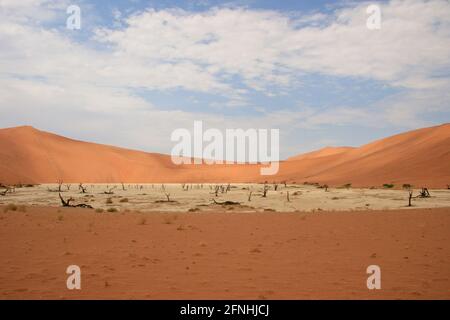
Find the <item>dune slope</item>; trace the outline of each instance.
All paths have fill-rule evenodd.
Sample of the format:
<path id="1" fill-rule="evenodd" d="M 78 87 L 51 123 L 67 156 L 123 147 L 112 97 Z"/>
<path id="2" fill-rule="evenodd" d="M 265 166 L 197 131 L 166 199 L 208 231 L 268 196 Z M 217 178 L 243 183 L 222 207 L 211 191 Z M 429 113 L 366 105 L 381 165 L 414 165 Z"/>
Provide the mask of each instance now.
<path id="1" fill-rule="evenodd" d="M 444 125 L 416 130 L 379 140 L 357 148 L 347 147 L 334 148 L 330 147 L 290 158 L 280 163 L 280 172 L 274 176 L 260 176 L 259 165 L 174 165 L 168 155 L 136 151 L 110 146 L 74 140 L 35 129 L 28 126 L 0 129 L 0 183 L 53 183 L 59 180 L 70 182 L 112 183 L 125 182 L 237 182 L 287 181 L 300 183 L 306 181 L 338 185 L 351 182 L 354 186 L 377 186 L 387 183 L 401 184 L 408 183 L 418 186 L 443 187 L 450 183 L 450 123 Z"/>

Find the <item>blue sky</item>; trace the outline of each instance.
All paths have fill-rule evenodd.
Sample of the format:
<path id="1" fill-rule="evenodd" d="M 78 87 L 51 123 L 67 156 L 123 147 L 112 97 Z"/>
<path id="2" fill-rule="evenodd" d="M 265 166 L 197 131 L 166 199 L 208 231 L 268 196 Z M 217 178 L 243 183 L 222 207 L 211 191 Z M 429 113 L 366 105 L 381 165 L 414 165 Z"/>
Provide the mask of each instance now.
<path id="1" fill-rule="evenodd" d="M 194 120 L 202 120 L 207 127 L 228 128 L 279 128 L 281 135 L 281 158 L 322 147 L 346 145 L 357 146 L 385 136 L 416 128 L 450 122 L 450 5 L 448 1 L 300 1 L 158 1 L 130 0 L 101 1 L 1 0 L 0 5 L 0 127 L 28 124 L 74 138 L 170 154 L 170 132 L 181 127 L 191 129 Z M 82 29 L 69 31 L 65 26 L 66 9 L 72 3 L 81 8 Z M 371 31 L 365 26 L 369 15 L 366 10 L 370 4 L 377 4 L 381 11 L 381 29 Z"/>

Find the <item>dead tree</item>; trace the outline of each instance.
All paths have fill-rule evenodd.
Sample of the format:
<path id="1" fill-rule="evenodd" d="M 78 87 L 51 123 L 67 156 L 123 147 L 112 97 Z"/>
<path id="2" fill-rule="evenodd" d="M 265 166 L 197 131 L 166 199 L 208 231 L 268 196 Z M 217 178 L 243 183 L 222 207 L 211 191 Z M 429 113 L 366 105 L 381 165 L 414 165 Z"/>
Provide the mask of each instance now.
<path id="1" fill-rule="evenodd" d="M 413 192 L 411 189 L 409 192 L 409 196 L 408 207 L 411 207 L 412 206 L 411 201 L 413 196 Z"/>
<path id="2" fill-rule="evenodd" d="M 215 192 L 215 197 L 218 197 L 218 193 L 220 189 L 220 188 L 217 184 L 215 187 L 215 191 L 214 194 Z"/>
<path id="3" fill-rule="evenodd" d="M 262 197 L 266 198 L 267 194 L 268 189 L 269 191 L 269 186 L 266 185 L 268 184 L 264 184 L 263 194 Z"/>
<path id="4" fill-rule="evenodd" d="M 126 187 L 125 189 L 124 183 L 121 183 L 122 189 L 124 191 L 126 191 Z"/>
<path id="5" fill-rule="evenodd" d="M 86 191 L 87 187 L 84 187 L 82 183 L 80 183 L 79 186 L 80 193 L 84 193 L 82 194 L 86 193 Z"/>
<path id="6" fill-rule="evenodd" d="M 0 192 L 1 197 L 2 196 L 7 196 L 5 195 L 9 192 L 11 192 L 11 188 L 7 186 L 3 186 L 1 187 L 6 188 L 4 191 Z"/>
<path id="7" fill-rule="evenodd" d="M 248 197 L 248 201 L 250 202 L 251 201 L 252 191 L 250 191 Z"/>
<path id="8" fill-rule="evenodd" d="M 167 199 L 167 202 L 171 202 L 170 197 L 170 193 L 164 192 L 165 195 Z"/>
<path id="9" fill-rule="evenodd" d="M 215 204 L 220 205 L 240 205 L 240 202 L 229 201 L 219 202 L 217 202 L 214 198 L 212 199 Z"/>
<path id="10" fill-rule="evenodd" d="M 274 191 L 277 191 L 278 187 L 278 184 L 274 183 Z"/>
<path id="11" fill-rule="evenodd" d="M 61 180 L 59 180 L 57 181 L 58 187 L 59 188 L 55 189 L 47 188 L 49 192 L 60 192 L 58 193 L 65 192 L 62 189 L 63 181 Z"/>
<path id="12" fill-rule="evenodd" d="M 323 184 L 323 188 L 325 189 L 325 192 L 327 192 L 329 187 L 326 183 L 324 186 Z"/>
<path id="13" fill-rule="evenodd" d="M 68 192 L 70 190 L 71 186 L 71 184 L 65 184 L 65 186 Z"/>
<path id="14" fill-rule="evenodd" d="M 422 188 L 422 189 L 419 196 L 423 198 L 427 198 L 431 196 L 427 188 Z"/>
<path id="15" fill-rule="evenodd" d="M 232 185 L 228 184 L 226 190 L 226 192 L 231 191 L 231 186 Z"/>
<path id="16" fill-rule="evenodd" d="M 287 202 L 290 202 L 289 190 L 288 192 L 287 190 Z"/>
<path id="17" fill-rule="evenodd" d="M 116 186 L 111 187 L 113 188 L 108 188 L 108 187 L 107 185 L 108 191 L 105 191 L 104 194 L 110 194 L 108 195 L 114 194 L 113 190 L 116 189 Z"/>
<path id="18" fill-rule="evenodd" d="M 447 189 L 450 190 L 450 185 L 448 183 L 447 185 Z"/>
<path id="19" fill-rule="evenodd" d="M 62 180 L 58 180 L 58 192 L 62 192 L 62 188 L 63 182 Z"/>
<path id="20" fill-rule="evenodd" d="M 83 203 L 76 205 L 72 205 L 69 203 L 75 200 L 71 197 L 69 199 L 65 200 L 64 199 L 61 195 L 61 193 L 59 193 L 59 197 L 61 201 L 63 207 L 69 207 L 76 208 L 74 207 L 86 208 L 93 209 L 93 207 L 87 204 Z"/>

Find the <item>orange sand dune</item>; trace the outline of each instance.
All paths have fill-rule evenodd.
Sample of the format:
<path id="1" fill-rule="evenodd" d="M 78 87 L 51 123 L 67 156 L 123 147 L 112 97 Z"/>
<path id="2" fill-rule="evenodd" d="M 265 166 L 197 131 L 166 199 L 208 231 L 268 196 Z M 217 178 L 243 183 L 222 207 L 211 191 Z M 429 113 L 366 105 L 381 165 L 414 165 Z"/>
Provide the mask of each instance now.
<path id="1" fill-rule="evenodd" d="M 409 183 L 417 186 L 444 187 L 450 183 L 450 123 L 439 126 L 416 130 L 373 142 L 358 148 L 345 147 L 337 148 L 327 148 L 290 158 L 280 164 L 280 172 L 274 176 L 260 176 L 259 165 L 190 165 L 176 166 L 171 161 L 170 156 L 131 150 L 110 146 L 78 141 L 41 131 L 28 126 L 4 129 L 0 129 L 0 183 L 53 183 L 60 179 L 66 182 L 96 182 L 100 183 L 135 182 L 236 182 L 288 181 L 300 183 L 305 181 L 325 183 L 332 185 L 351 183 L 356 186 L 378 186 L 384 183 Z"/>
<path id="2" fill-rule="evenodd" d="M 314 159 L 327 156 L 345 153 L 355 148 L 351 147 L 326 147 L 319 150 L 302 154 L 292 157 L 291 157 L 286 160 L 291 161 L 307 159 Z"/>
<path id="3" fill-rule="evenodd" d="M 295 179 L 302 181 L 319 182 L 334 185 L 345 183 L 351 183 L 358 186 L 377 186 L 387 183 L 401 184 L 408 183 L 418 186 L 443 187 L 450 183 L 450 123 L 444 125 L 412 131 L 379 140 L 357 148 L 350 148 L 319 157 L 301 158 L 296 161 L 290 161 L 283 164 L 278 176 L 282 179 Z"/>

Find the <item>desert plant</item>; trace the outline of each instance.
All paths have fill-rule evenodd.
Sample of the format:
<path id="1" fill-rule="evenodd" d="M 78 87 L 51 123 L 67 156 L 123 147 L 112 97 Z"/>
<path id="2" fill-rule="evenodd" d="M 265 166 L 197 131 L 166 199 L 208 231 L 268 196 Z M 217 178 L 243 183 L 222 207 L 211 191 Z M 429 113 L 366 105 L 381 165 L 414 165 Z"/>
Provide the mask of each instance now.
<path id="1" fill-rule="evenodd" d="M 129 201 L 129 199 L 127 198 L 123 198 L 118 202 L 125 203 Z"/>
<path id="2" fill-rule="evenodd" d="M 385 188 L 388 188 L 389 189 L 394 187 L 394 184 L 390 184 L 387 183 L 383 184 L 384 189 Z"/>
<path id="3" fill-rule="evenodd" d="M 119 211 L 115 208 L 109 208 L 108 207 L 107 212 L 113 213 Z"/>
<path id="4" fill-rule="evenodd" d="M 407 189 L 408 190 L 412 188 L 412 185 L 410 184 L 403 184 L 402 187 L 403 189 Z"/>
<path id="5" fill-rule="evenodd" d="M 111 198 L 107 198 L 106 200 L 106 204 L 113 204 L 113 202 Z"/>
<path id="6" fill-rule="evenodd" d="M 9 211 L 17 211 L 18 209 L 17 205 L 13 204 L 8 204 L 4 209 L 4 211 L 5 213 Z"/>

